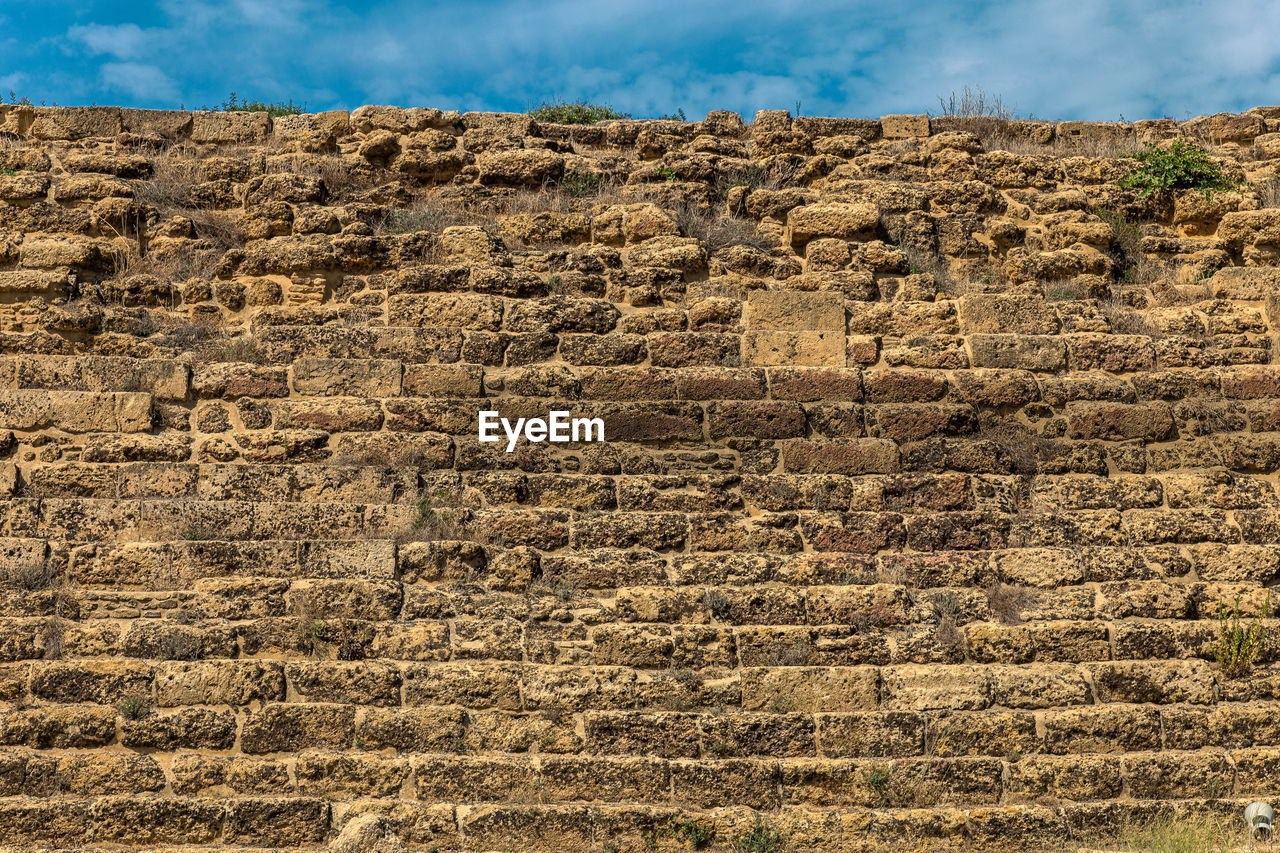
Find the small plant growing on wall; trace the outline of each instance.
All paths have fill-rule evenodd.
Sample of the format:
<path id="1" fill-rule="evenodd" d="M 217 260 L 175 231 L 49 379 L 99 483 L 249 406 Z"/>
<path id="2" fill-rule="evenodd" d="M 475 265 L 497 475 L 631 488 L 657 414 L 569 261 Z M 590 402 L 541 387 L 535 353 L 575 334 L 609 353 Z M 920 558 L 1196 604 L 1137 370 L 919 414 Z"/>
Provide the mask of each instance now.
<path id="1" fill-rule="evenodd" d="M 1222 604 L 1219 608 L 1219 638 L 1215 653 L 1215 659 L 1228 677 L 1237 678 L 1248 674 L 1261 651 L 1267 637 L 1267 630 L 1262 622 L 1269 610 L 1271 598 L 1269 593 L 1261 608 L 1246 628 L 1241 621 L 1240 606 L 1241 596 L 1237 596 L 1231 609 Z"/>
<path id="2" fill-rule="evenodd" d="M 582 100 L 572 102 L 562 101 L 547 102 L 529 111 L 528 115 L 539 121 L 564 124 L 592 124 L 602 121 L 627 118 L 631 115 L 616 112 L 608 106 L 590 103 Z"/>
<path id="3" fill-rule="evenodd" d="M 1177 189 L 1200 189 L 1208 198 L 1214 190 L 1229 191 L 1239 187 L 1240 183 L 1228 175 L 1219 164 L 1215 163 L 1204 149 L 1189 140 L 1177 139 L 1166 150 L 1148 142 L 1144 150 L 1130 154 L 1129 158 L 1140 161 L 1140 165 L 1116 182 L 1119 186 L 1137 189 L 1141 197 Z"/>
<path id="4" fill-rule="evenodd" d="M 759 812 L 756 812 L 753 827 L 735 837 L 732 842 L 734 848 L 749 853 L 777 853 L 783 849 L 784 837 L 780 832 L 769 827 L 763 820 Z"/>
<path id="5" fill-rule="evenodd" d="M 117 706 L 117 710 L 124 719 L 132 721 L 140 720 L 149 714 L 150 709 L 146 698 L 140 695 L 132 694 L 121 699 Z"/>
<path id="6" fill-rule="evenodd" d="M 686 819 L 673 822 L 672 832 L 676 839 L 687 843 L 692 849 L 699 850 L 706 848 L 716 833 L 713 825 L 705 824 L 692 819 Z"/>

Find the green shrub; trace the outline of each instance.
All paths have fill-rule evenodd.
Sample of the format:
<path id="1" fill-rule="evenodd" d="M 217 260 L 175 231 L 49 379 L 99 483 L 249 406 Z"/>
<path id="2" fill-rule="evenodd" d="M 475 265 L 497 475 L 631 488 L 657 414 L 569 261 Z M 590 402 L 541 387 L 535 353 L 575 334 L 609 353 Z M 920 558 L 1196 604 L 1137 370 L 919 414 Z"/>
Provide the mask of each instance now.
<path id="1" fill-rule="evenodd" d="M 720 196 L 726 196 L 729 189 L 739 186 L 744 186 L 753 190 L 766 186 L 768 179 L 767 171 L 764 167 L 756 165 L 750 165 L 723 173 L 717 176 L 715 183 L 715 188 Z"/>
<path id="2" fill-rule="evenodd" d="M 685 113 L 681 107 L 673 113 L 660 115 L 656 119 L 684 122 L 688 122 Z"/>
<path id="3" fill-rule="evenodd" d="M 1240 612 L 1240 595 L 1236 597 L 1233 607 L 1229 609 L 1224 606 L 1219 607 L 1219 638 L 1215 653 L 1215 659 L 1228 677 L 1240 677 L 1247 674 L 1260 653 L 1267 637 L 1267 629 L 1261 624 L 1270 607 L 1270 592 L 1247 629 L 1241 625 Z"/>
<path id="4" fill-rule="evenodd" d="M 1123 211 L 1114 209 L 1096 209 L 1091 211 L 1112 229 L 1114 236 L 1110 252 L 1120 279 L 1125 282 L 1147 287 L 1151 286 L 1159 276 L 1162 270 L 1162 263 L 1145 257 L 1141 248 L 1142 232 L 1140 223 L 1130 219 Z"/>
<path id="5" fill-rule="evenodd" d="M 463 526 L 456 510 L 450 506 L 442 508 L 434 505 L 433 497 L 428 495 L 420 498 L 416 504 L 416 515 L 411 524 L 411 530 L 405 540 L 424 541 L 457 540 L 463 538 Z"/>
<path id="6" fill-rule="evenodd" d="M 768 827 L 762 819 L 758 811 L 755 815 L 755 822 L 751 829 L 735 837 L 732 842 L 734 848 L 751 853 L 777 853 L 782 850 L 784 838 L 781 833 Z"/>
<path id="7" fill-rule="evenodd" d="M 609 107 L 582 101 L 571 102 L 559 101 L 555 102 L 545 102 L 527 114 L 535 120 L 563 124 L 580 124 L 587 125 L 607 120 L 630 118 L 630 114 L 617 113 Z"/>
<path id="8" fill-rule="evenodd" d="M 569 170 L 564 175 L 561 181 L 561 187 L 569 194 L 578 198 L 583 198 L 599 194 L 602 187 L 602 180 L 600 175 L 589 172 L 585 172 L 574 170 Z"/>
<path id="9" fill-rule="evenodd" d="M 117 706 L 117 710 L 125 720 L 138 720 L 148 715 L 150 709 L 146 698 L 140 695 L 132 694 L 121 699 Z"/>
<path id="10" fill-rule="evenodd" d="M 692 819 L 687 819 L 673 822 L 672 832 L 675 838 L 688 843 L 693 849 L 698 850 L 705 848 L 711 841 L 715 833 L 714 826 L 704 824 Z"/>
<path id="11" fill-rule="evenodd" d="M 890 781 L 890 774 L 888 769 L 882 766 L 875 766 L 864 772 L 864 780 L 868 788 L 880 798 L 882 799 L 887 795 Z"/>
<path id="12" fill-rule="evenodd" d="M 232 111 L 265 112 L 273 117 L 287 115 L 299 115 L 305 113 L 305 104 L 295 105 L 291 99 L 287 102 L 281 101 L 270 103 L 245 99 L 237 100 L 237 93 L 231 92 L 227 100 L 211 109 L 215 111 Z"/>
<path id="13" fill-rule="evenodd" d="M 1138 189 L 1141 197 L 1176 189 L 1194 189 L 1203 191 L 1208 198 L 1214 190 L 1227 191 L 1240 187 L 1240 183 L 1227 175 L 1218 164 L 1210 159 L 1208 152 L 1189 140 L 1177 139 L 1165 150 L 1151 143 L 1146 144 L 1145 150 L 1127 155 L 1141 164 L 1116 182 L 1119 186 Z"/>

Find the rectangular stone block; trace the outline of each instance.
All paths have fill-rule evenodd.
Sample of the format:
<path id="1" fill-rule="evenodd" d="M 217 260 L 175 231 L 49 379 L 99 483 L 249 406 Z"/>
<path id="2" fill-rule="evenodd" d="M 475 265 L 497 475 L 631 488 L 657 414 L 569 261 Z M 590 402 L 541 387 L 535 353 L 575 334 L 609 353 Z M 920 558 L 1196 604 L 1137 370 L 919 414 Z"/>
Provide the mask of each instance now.
<path id="1" fill-rule="evenodd" d="M 926 137 L 930 135 L 930 117 L 926 114 L 895 114 L 880 117 L 880 123 L 884 139 L 896 139 Z"/>
<path id="2" fill-rule="evenodd" d="M 244 723 L 241 741 L 242 751 L 253 754 L 298 750 L 309 747 L 322 747 L 334 749 L 349 748 L 353 738 L 355 715 L 355 707 L 350 705 L 326 704 L 268 704 L 255 713 L 251 713 Z"/>
<path id="3" fill-rule="evenodd" d="M 248 144 L 264 141 L 271 131 L 271 117 L 265 112 L 239 112 L 197 111 L 192 114 L 191 138 L 195 142 L 226 144 Z"/>
<path id="4" fill-rule="evenodd" d="M 929 666 L 909 665 L 886 668 L 883 672 L 884 684 L 884 707 L 889 710 L 929 711 L 940 710 L 981 710 L 990 704 L 990 685 L 986 668 L 978 666 Z"/>
<path id="5" fill-rule="evenodd" d="M 884 711 L 837 714 L 821 713 L 816 716 L 819 738 L 823 755 L 830 757 L 873 757 L 896 758 L 919 755 L 924 747 L 925 721 L 923 715 L 902 711 Z"/>
<path id="6" fill-rule="evenodd" d="M 899 467 L 899 455 L 897 446 L 893 442 L 883 439 L 861 439 L 852 441 L 819 443 L 801 439 L 796 439 L 785 443 L 783 451 L 783 464 L 786 472 L 802 474 L 831 474 L 854 475 L 895 473 Z"/>
<path id="7" fill-rule="evenodd" d="M 1121 796 L 1123 785 L 1120 757 L 1107 756 L 1082 756 L 1060 757 L 1036 755 L 1023 757 L 1011 763 L 1009 794 L 1019 799 L 1033 800 L 1047 796 L 1077 801 L 1111 799 Z"/>
<path id="8" fill-rule="evenodd" d="M 322 799 L 287 797 L 286 798 L 234 799 L 227 804 L 226 825 L 223 838 L 227 843 L 236 844 L 283 846 L 303 845 L 308 846 L 320 844 L 329 836 L 329 804 Z"/>
<path id="9" fill-rule="evenodd" d="M 759 366 L 780 365 L 844 367 L 846 363 L 845 338 L 842 331 L 798 331 L 754 330 L 743 334 L 743 350 L 746 363 Z"/>
<path id="10" fill-rule="evenodd" d="M 973 367 L 985 368 L 1020 369 L 1041 372 L 1052 372 L 1065 369 L 1067 362 L 1067 346 L 1064 339 L 1054 336 L 1039 336 L 1004 334 L 974 334 L 969 338 Z"/>
<path id="11" fill-rule="evenodd" d="M 364 397 L 386 397 L 399 395 L 401 388 L 401 366 L 399 362 L 388 360 L 363 359 L 300 358 L 293 364 L 293 386 L 298 393 L 306 395 L 331 396 L 350 395 Z"/>
<path id="12" fill-rule="evenodd" d="M 873 667 L 769 667 L 744 669 L 742 673 L 742 704 L 745 709 L 756 711 L 859 711 L 874 710 L 878 707 L 879 673 Z"/>
<path id="13" fill-rule="evenodd" d="M 1035 297 L 1006 294 L 972 294 L 959 298 L 959 317 L 962 331 L 967 334 L 976 333 L 993 333 L 1027 335 L 1052 335 L 1059 331 L 1061 324 L 1051 303 Z"/>
<path id="14" fill-rule="evenodd" d="M 1224 753 L 1176 752 L 1166 752 L 1157 754 L 1126 755 L 1121 761 L 1130 796 L 1139 799 L 1183 799 L 1208 795 L 1230 795 L 1234 782 L 1234 772 Z"/>
<path id="15" fill-rule="evenodd" d="M 468 810 L 459 820 L 469 845 L 477 845 L 482 849 L 520 849 L 528 846 L 528 839 L 536 837 L 540 845 L 557 850 L 583 850 L 591 847 L 593 836 L 593 812 L 589 806 L 562 805 L 514 806 L 503 804 L 477 806 Z"/>
<path id="16" fill-rule="evenodd" d="M 284 699 L 285 687 L 283 667 L 278 661 L 164 661 L 157 664 L 155 672 L 157 704 L 170 707 L 186 705 L 245 705 L 254 700 L 279 701 Z"/>
<path id="17" fill-rule="evenodd" d="M 671 762 L 671 774 L 676 802 L 702 808 L 742 806 L 754 809 L 774 809 L 780 805 L 779 768 L 776 762 L 744 759 Z"/>
<path id="18" fill-rule="evenodd" d="M 136 845 L 191 845 L 211 842 L 221 835 L 225 806 L 217 800 L 192 800 L 121 797 L 113 797 L 96 800 L 90 808 L 93 836 L 99 840 Z"/>
<path id="19" fill-rule="evenodd" d="M 587 712 L 584 716 L 587 750 L 595 754 L 618 755 L 636 754 L 665 758 L 695 758 L 699 756 L 700 738 L 697 715 L 680 713 L 602 712 Z"/>
<path id="20" fill-rule="evenodd" d="M 389 749 L 406 752 L 459 752 L 467 748 L 463 736 L 467 716 L 461 708 L 372 708 L 365 711 L 355 732 L 368 750 Z M 345 748 L 346 744 L 338 736 L 336 748 Z"/>
<path id="21" fill-rule="evenodd" d="M 397 797 L 410 771 L 408 759 L 391 758 L 364 752 L 307 752 L 298 756 L 295 770 L 300 792 L 306 795 L 330 798 L 359 797 Z"/>
<path id="22" fill-rule="evenodd" d="M 757 330 L 804 331 L 823 331 L 844 333 L 845 327 L 844 297 L 839 293 L 767 290 L 755 290 L 750 293 L 747 304 L 747 321 L 750 329 Z"/>
<path id="23" fill-rule="evenodd" d="M 484 369 L 478 365 L 410 365 L 404 369 L 403 391 L 406 396 L 436 398 L 441 397 L 476 398 L 483 395 L 483 387 Z"/>
<path id="24" fill-rule="evenodd" d="M 674 371 L 676 394 L 683 400 L 760 400 L 766 396 L 765 371 L 757 369 L 727 369 L 706 368 Z"/>
<path id="25" fill-rule="evenodd" d="M 984 755 L 1005 756 L 1016 753 L 1028 754 L 1041 751 L 1041 739 L 1038 735 L 1035 715 L 1029 711 L 1008 711 L 990 709 L 982 711 L 949 711 L 930 716 L 924 743 L 930 754 L 942 756 Z"/>
<path id="26" fill-rule="evenodd" d="M 92 137 L 113 137 L 119 134 L 122 128 L 121 110 L 117 107 L 96 106 L 74 107 L 41 107 L 33 107 L 34 117 L 27 131 L 33 138 L 43 140 L 74 140 Z"/>
<path id="27" fill-rule="evenodd" d="M 671 776 L 668 761 L 651 757 L 547 756 L 541 760 L 540 776 L 547 797 L 554 800 L 620 802 L 664 802 L 667 798 Z"/>
<path id="28" fill-rule="evenodd" d="M 404 294 L 392 296 L 388 301 L 388 323 L 394 326 L 421 327 L 442 327 L 496 331 L 501 327 L 503 312 L 502 298 L 473 294 L 433 294 Z"/>
<path id="29" fill-rule="evenodd" d="M 1047 711 L 1044 716 L 1045 738 L 1045 751 L 1051 754 L 1111 753 L 1141 750 L 1159 750 L 1162 741 L 1159 711 L 1152 707 L 1112 705 Z"/>

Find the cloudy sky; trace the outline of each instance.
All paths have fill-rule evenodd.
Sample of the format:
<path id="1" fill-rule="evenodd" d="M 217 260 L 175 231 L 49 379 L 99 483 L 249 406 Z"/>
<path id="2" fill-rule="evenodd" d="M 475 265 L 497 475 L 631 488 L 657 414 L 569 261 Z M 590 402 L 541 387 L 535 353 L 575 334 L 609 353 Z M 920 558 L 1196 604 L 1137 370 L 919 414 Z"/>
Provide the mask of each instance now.
<path id="1" fill-rule="evenodd" d="M 1280 102 L 1280 3 L 1257 0 L 1130 2 L 1039 0 L 970 3 L 797 0 L 740 0 L 730 3 L 678 0 L 423 2 L 407 0 L 229 0 L 219 3 L 196 0 L 5 0 L 0 5 L 0 93 L 52 103 L 196 108 L 221 102 L 231 90 L 251 99 L 300 101 L 312 110 L 376 103 L 520 111 L 552 99 L 588 99 L 640 117 L 682 110 L 698 119 L 709 109 L 733 109 L 749 117 L 759 108 L 798 109 L 805 115 L 875 116 L 896 112 L 938 112 L 938 97 L 970 85 L 998 94 L 1021 115 L 1108 120 L 1187 116 Z"/>

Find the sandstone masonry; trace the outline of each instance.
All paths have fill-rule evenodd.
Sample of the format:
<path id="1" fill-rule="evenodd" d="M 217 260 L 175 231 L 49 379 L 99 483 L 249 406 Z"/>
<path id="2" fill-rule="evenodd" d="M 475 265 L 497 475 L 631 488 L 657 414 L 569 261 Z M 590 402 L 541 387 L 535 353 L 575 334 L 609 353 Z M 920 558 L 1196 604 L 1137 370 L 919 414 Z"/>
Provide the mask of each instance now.
<path id="1" fill-rule="evenodd" d="M 1234 814 L 1280 785 L 1280 678 L 1273 641 L 1244 675 L 1214 663 L 1222 605 L 1256 613 L 1280 574 L 1280 193 L 1280 106 L 1177 122 L 1000 122 L 898 115 L 877 120 L 715 112 L 698 122 L 624 120 L 565 127 L 514 115 L 381 107 L 303 115 L 0 106 L 0 840 L 15 848 L 636 851 L 689 849 L 700 831 L 720 850 L 761 837 L 787 851 L 1034 849 L 1084 845 L 1154 815 Z M 1208 148 L 1242 189 L 1141 195 L 1115 182 L 1136 164 L 1117 155 L 1185 135 Z M 481 443 L 476 416 L 489 409 L 515 420 L 562 410 L 603 423 L 606 442 Z"/>

